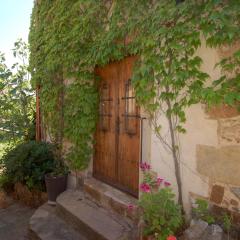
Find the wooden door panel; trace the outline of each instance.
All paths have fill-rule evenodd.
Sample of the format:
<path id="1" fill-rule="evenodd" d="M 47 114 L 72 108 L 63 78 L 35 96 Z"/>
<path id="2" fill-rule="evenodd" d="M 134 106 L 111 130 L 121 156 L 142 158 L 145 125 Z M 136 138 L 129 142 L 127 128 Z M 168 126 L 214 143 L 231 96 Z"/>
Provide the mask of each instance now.
<path id="1" fill-rule="evenodd" d="M 116 160 L 116 147 L 115 140 L 116 136 L 115 132 L 116 128 L 116 96 L 115 80 L 117 76 L 117 68 L 112 65 L 108 65 L 105 67 L 96 69 L 96 73 L 99 75 L 102 80 L 99 85 L 100 96 L 99 121 L 95 137 L 96 139 L 94 162 L 94 173 L 95 175 L 106 179 L 115 182 L 117 178 L 116 171 L 117 167 Z M 101 105 L 106 105 L 104 104 L 108 105 L 108 112 L 101 112 Z M 109 91 L 108 96 L 103 94 L 103 88 L 107 86 Z M 107 126 L 105 126 L 107 122 Z"/>
<path id="2" fill-rule="evenodd" d="M 93 166 L 94 170 L 94 176 L 106 182 L 130 193 L 136 196 L 138 195 L 139 167 L 140 141 L 140 126 L 139 109 L 136 105 L 135 100 L 134 91 L 131 85 L 131 78 L 133 65 L 136 58 L 134 57 L 128 57 L 121 61 L 112 63 L 102 68 L 97 68 L 96 73 L 101 79 L 99 86 L 100 96 L 100 117 L 95 136 L 96 140 L 94 160 Z M 102 117 L 102 114 L 110 115 Z"/>
<path id="3" fill-rule="evenodd" d="M 138 194 L 139 176 L 139 165 L 140 143 L 140 126 L 139 109 L 135 102 L 135 95 L 131 83 L 132 70 L 134 62 L 136 58 L 134 57 L 129 57 L 121 61 L 121 83 L 119 89 L 120 102 L 119 106 L 120 128 L 119 135 L 118 174 L 119 183 L 120 182 L 130 190 L 132 194 L 136 195 Z"/>

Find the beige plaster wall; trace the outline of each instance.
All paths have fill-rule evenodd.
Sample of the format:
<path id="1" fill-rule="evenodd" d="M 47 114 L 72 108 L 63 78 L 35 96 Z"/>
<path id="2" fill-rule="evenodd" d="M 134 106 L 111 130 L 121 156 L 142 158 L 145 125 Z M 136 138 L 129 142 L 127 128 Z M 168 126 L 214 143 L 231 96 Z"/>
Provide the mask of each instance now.
<path id="1" fill-rule="evenodd" d="M 188 133 L 179 135 L 179 141 L 181 160 L 181 171 L 183 190 L 184 206 L 187 213 L 191 212 L 192 196 L 201 196 L 210 200 L 213 190 L 220 189 L 212 186 L 224 186 L 225 193 L 229 192 L 231 187 L 240 187 L 240 117 L 238 112 L 234 109 L 221 106 L 214 109 L 207 109 L 203 104 L 197 104 L 192 106 L 186 111 L 187 121 L 185 125 Z M 158 175 L 163 177 L 171 182 L 176 193 L 177 191 L 176 180 L 175 178 L 173 160 L 170 152 L 152 132 L 150 139 L 150 154 L 145 156 L 145 160 L 151 163 L 153 169 Z M 215 68 L 215 64 L 223 57 L 223 52 L 228 53 L 226 46 L 223 51 L 215 49 L 206 48 L 204 40 L 202 46 L 196 53 L 203 59 L 202 70 L 210 75 L 211 80 L 218 78 L 221 73 L 219 68 Z M 168 124 L 164 116 L 160 116 L 158 121 L 163 127 L 162 132 L 168 142 L 169 138 Z M 233 199 L 235 204 L 237 200 L 240 204 L 240 199 Z M 225 201 L 223 196 L 220 205 Z"/>

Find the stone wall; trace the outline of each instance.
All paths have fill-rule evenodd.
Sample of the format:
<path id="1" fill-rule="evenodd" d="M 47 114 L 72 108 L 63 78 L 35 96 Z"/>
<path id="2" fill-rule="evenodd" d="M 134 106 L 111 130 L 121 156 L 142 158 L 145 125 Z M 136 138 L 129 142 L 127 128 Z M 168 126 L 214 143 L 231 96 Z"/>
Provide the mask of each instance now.
<path id="1" fill-rule="evenodd" d="M 185 126 L 187 133 L 179 136 L 179 142 L 181 158 L 181 171 L 183 190 L 184 205 L 186 212 L 190 214 L 192 205 L 192 199 L 203 198 L 207 200 L 217 208 L 230 210 L 240 224 L 240 113 L 237 108 L 224 105 L 216 106 L 209 108 L 202 104 L 198 104 L 192 106 L 186 110 L 187 120 Z M 157 174 L 167 179 L 173 183 L 173 188 L 177 194 L 177 189 L 174 171 L 174 166 L 171 154 L 163 145 L 155 135 L 152 131 L 151 140 L 151 155 L 145 158 L 150 162 Z M 224 57 L 228 57 L 236 50 L 240 48 L 240 42 L 230 46 L 225 46 L 220 49 L 214 49 L 206 47 L 203 39 L 203 45 L 196 53 L 203 59 L 202 70 L 210 75 L 211 81 L 220 78 L 221 70 L 215 65 Z M 169 141 L 169 136 L 168 123 L 162 115 L 159 119 L 163 127 L 162 129 L 165 140 Z"/>

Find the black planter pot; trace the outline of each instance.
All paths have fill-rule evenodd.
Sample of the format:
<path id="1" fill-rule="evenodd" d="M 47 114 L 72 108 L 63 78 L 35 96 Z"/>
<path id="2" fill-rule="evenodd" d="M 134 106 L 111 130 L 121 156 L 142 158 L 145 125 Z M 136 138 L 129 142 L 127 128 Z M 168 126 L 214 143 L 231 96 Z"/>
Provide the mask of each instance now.
<path id="1" fill-rule="evenodd" d="M 45 176 L 45 182 L 47 191 L 48 199 L 48 203 L 54 205 L 56 204 L 56 200 L 57 196 L 66 190 L 67 184 L 67 175 L 59 176 L 52 176 L 48 174 L 46 175 Z"/>

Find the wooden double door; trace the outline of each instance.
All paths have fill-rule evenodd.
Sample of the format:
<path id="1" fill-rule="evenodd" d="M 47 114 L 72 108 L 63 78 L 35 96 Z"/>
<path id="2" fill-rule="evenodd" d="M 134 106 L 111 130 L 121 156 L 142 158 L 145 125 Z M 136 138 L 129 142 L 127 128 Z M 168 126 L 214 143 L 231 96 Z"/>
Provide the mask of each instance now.
<path id="1" fill-rule="evenodd" d="M 101 68 L 96 68 L 96 73 L 101 79 L 99 85 L 100 98 L 99 115 L 99 121 L 95 137 L 96 142 L 95 147 L 95 151 L 93 165 L 93 175 L 97 178 L 137 197 L 138 196 L 139 178 L 140 141 L 140 122 L 139 109 L 136 104 L 134 90 L 131 83 L 131 76 L 135 57 L 128 57 L 121 61 L 111 63 Z"/>

